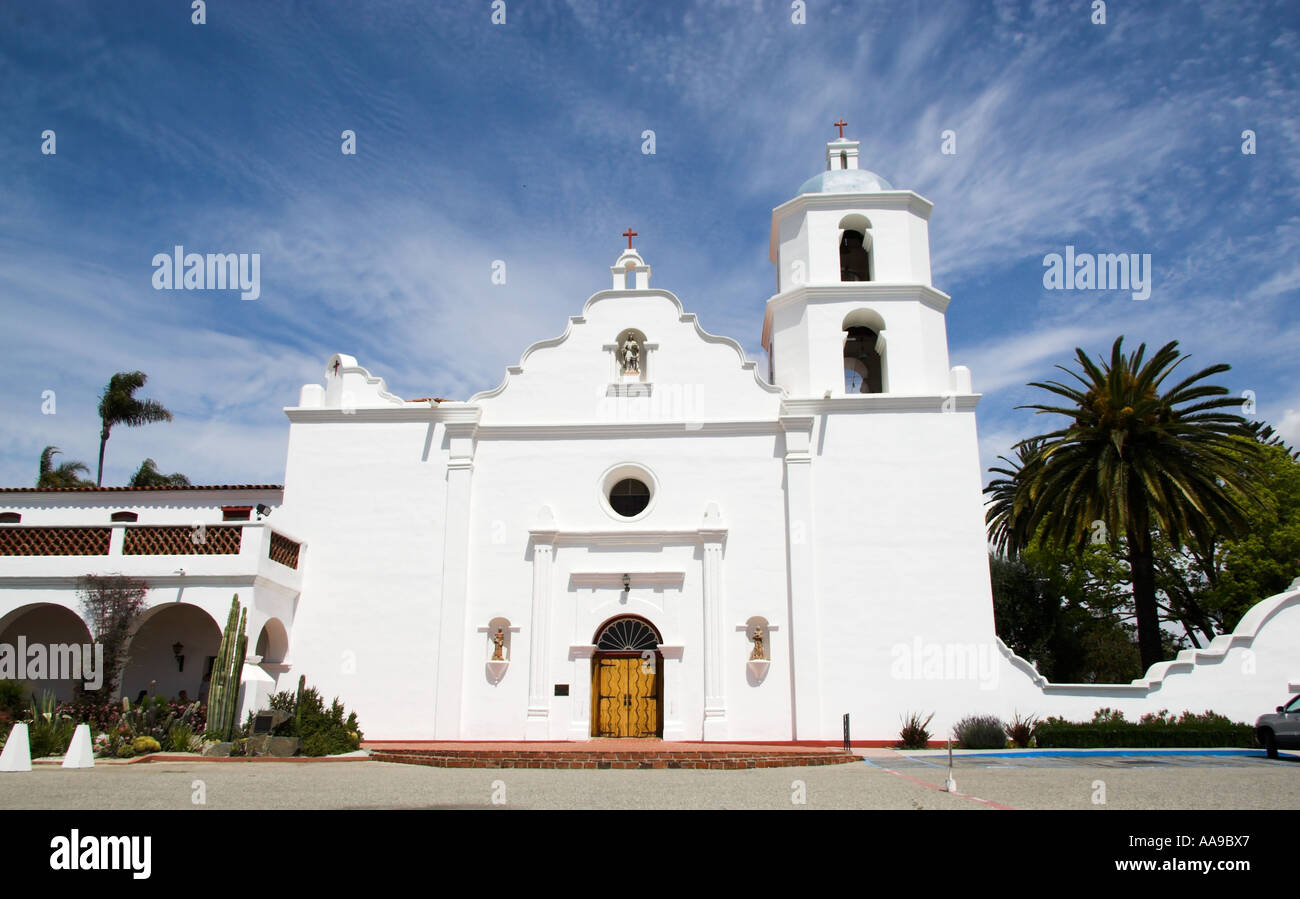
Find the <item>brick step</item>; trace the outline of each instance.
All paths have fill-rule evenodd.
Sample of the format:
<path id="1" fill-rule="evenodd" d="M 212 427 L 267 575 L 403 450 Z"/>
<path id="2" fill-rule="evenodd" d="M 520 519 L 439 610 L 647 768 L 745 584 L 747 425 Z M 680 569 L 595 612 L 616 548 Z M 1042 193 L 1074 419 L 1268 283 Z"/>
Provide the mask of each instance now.
<path id="1" fill-rule="evenodd" d="M 372 750 L 371 758 L 376 761 L 453 768 L 611 769 L 707 769 L 720 770 L 841 764 L 860 761 L 860 755 L 826 752 L 805 753 L 795 752 L 670 752 L 648 751 L 643 753 L 570 751 L 382 750 Z"/>

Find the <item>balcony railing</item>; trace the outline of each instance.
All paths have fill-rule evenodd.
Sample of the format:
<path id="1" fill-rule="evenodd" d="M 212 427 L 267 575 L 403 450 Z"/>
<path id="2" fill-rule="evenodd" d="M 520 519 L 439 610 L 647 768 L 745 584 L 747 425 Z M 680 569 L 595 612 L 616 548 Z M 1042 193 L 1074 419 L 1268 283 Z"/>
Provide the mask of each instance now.
<path id="1" fill-rule="evenodd" d="M 272 561 L 296 570 L 298 567 L 300 544 L 272 530 L 269 543 L 268 556 Z"/>
<path id="2" fill-rule="evenodd" d="M 139 557 L 143 564 L 150 558 L 188 556 L 240 557 L 229 561 L 246 567 L 250 562 L 258 569 L 270 562 L 297 572 L 301 561 L 302 543 L 272 529 L 262 522 L 214 524 L 159 525 L 118 522 L 108 526 L 60 526 L 0 525 L 0 557 Z M 213 573 L 229 566 L 213 558 Z M 187 562 L 184 569 L 199 571 Z M 250 528 L 262 533 L 243 533 Z"/>
<path id="3" fill-rule="evenodd" d="M 139 526 L 124 529 L 122 555 L 236 555 L 240 553 L 242 528 L 228 526 Z"/>
<path id="4" fill-rule="evenodd" d="M 109 554 L 112 531 L 112 527 L 53 527 L 16 526 L 12 527 L 0 527 L 0 556 L 92 556 Z"/>

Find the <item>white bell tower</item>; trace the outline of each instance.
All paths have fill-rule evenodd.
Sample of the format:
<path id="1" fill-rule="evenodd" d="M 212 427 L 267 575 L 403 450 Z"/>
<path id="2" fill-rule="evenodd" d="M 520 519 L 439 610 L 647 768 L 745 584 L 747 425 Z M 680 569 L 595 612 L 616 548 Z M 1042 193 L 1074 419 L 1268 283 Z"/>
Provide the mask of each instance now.
<path id="1" fill-rule="evenodd" d="M 842 122 L 838 122 L 842 136 L 826 144 L 826 171 L 804 182 L 795 197 L 772 211 L 770 258 L 777 267 L 777 293 L 767 301 L 762 342 L 771 360 L 770 378 L 792 397 L 840 397 L 864 394 L 929 395 L 970 394 L 969 374 L 964 367 L 949 371 L 944 310 L 951 298 L 931 285 L 928 220 L 933 204 L 911 190 L 896 190 L 882 177 L 859 166 L 859 141 L 844 138 Z"/>

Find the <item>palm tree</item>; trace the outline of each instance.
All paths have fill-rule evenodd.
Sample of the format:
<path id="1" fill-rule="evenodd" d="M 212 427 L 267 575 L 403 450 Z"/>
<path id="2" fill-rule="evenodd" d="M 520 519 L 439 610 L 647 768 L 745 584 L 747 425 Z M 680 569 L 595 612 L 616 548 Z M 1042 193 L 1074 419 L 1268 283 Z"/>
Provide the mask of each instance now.
<path id="1" fill-rule="evenodd" d="M 190 481 L 186 476 L 180 473 L 165 475 L 158 471 L 154 459 L 146 458 L 130 480 L 129 487 L 147 487 L 190 486 Z"/>
<path id="2" fill-rule="evenodd" d="M 172 414 L 157 401 L 149 399 L 142 400 L 135 398 L 134 393 L 144 385 L 148 376 L 142 372 L 117 372 L 111 378 L 100 399 L 98 410 L 102 422 L 98 469 L 96 485 L 101 485 L 105 447 L 113 427 L 118 424 L 134 427 L 157 421 L 172 421 Z"/>
<path id="3" fill-rule="evenodd" d="M 1158 531 L 1178 549 L 1187 541 L 1199 545 L 1245 527 L 1249 480 L 1260 466 L 1258 445 L 1242 416 L 1218 410 L 1242 404 L 1223 387 L 1197 382 L 1230 369 L 1225 363 L 1203 369 L 1162 392 L 1160 387 L 1183 360 L 1172 340 L 1146 361 L 1144 343 L 1134 354 L 1122 354 L 1122 336 L 1113 344 L 1110 362 L 1093 363 L 1081 349 L 1075 348 L 1082 374 L 1057 366 L 1078 381 L 1082 389 L 1053 381 L 1029 384 L 1069 400 L 1068 407 L 1037 404 L 1018 407 L 1066 416 L 1071 422 L 1066 427 L 1016 445 L 1028 453 L 1017 472 L 998 468 L 1015 483 L 993 482 L 986 491 L 994 495 L 989 517 L 993 538 L 1016 553 L 1035 536 L 1055 546 L 1079 549 L 1099 536 L 1114 547 L 1124 535 L 1137 620 L 1139 648 L 1144 668 L 1162 660 L 1162 652 L 1154 572 L 1153 531 Z"/>
<path id="4" fill-rule="evenodd" d="M 1031 438 L 1016 445 L 1016 461 L 1003 456 L 997 457 L 1011 467 L 1006 468 L 992 467 L 989 471 L 1006 476 L 990 481 L 984 492 L 991 497 L 985 514 L 990 540 L 1000 555 L 1012 556 L 1029 543 L 1034 534 L 1024 531 L 1030 520 L 1025 508 L 1029 493 L 1021 487 L 1029 481 L 1029 473 L 1040 460 L 1043 438 Z"/>
<path id="5" fill-rule="evenodd" d="M 79 473 L 89 474 L 88 466 L 84 462 L 68 460 L 60 464 L 57 468 L 53 466 L 53 456 L 62 452 L 57 446 L 46 446 L 41 453 L 38 478 L 36 486 L 40 488 L 63 488 L 93 486 L 90 481 L 80 477 Z"/>

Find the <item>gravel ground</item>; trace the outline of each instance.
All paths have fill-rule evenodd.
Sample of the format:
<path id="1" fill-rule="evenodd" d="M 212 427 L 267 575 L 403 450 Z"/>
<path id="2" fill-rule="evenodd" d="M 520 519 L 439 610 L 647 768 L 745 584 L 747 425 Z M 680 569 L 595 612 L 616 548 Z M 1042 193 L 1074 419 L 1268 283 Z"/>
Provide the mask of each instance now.
<path id="1" fill-rule="evenodd" d="M 104 809 L 455 808 L 578 809 L 988 809 L 995 807 L 1050 809 L 1300 809 L 1300 760 L 1182 759 L 1167 764 L 1149 757 L 1133 763 L 1118 758 L 1030 760 L 959 759 L 956 794 L 940 791 L 948 772 L 938 757 L 910 758 L 883 749 L 869 752 L 867 761 L 846 765 L 730 771 L 656 770 L 652 771 L 480 769 L 445 769 L 374 762 L 308 764 L 165 762 L 70 770 L 41 766 L 29 773 L 0 774 L 0 809 Z"/>

